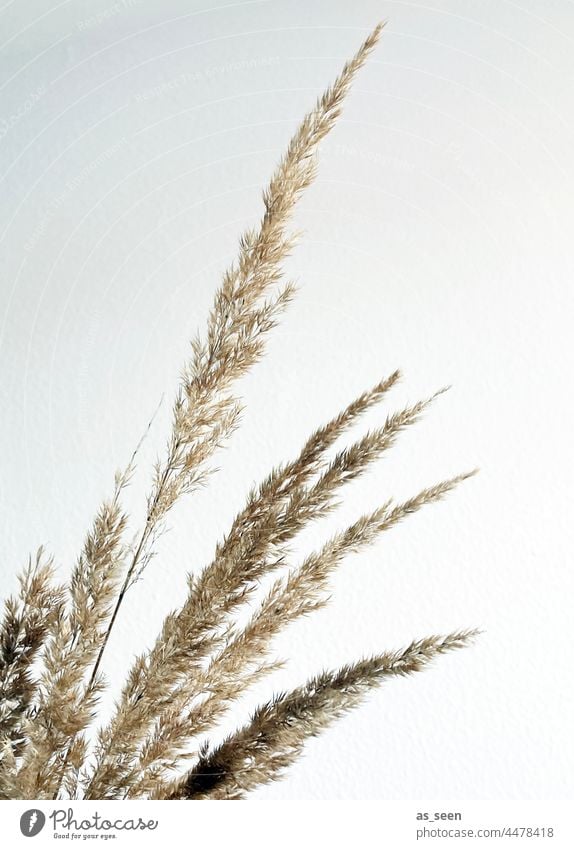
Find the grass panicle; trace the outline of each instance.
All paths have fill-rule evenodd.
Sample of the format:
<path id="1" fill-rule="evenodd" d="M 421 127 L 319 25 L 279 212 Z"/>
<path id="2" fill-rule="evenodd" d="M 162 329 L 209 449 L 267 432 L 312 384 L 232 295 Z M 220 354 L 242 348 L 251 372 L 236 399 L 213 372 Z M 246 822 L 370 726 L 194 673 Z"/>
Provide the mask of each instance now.
<path id="1" fill-rule="evenodd" d="M 347 556 L 375 544 L 380 535 L 412 513 L 443 498 L 473 472 L 430 485 L 402 503 L 389 498 L 297 561 L 293 549 L 302 530 L 334 511 L 345 488 L 394 446 L 400 435 L 418 421 L 439 393 L 387 416 L 380 424 L 344 446 L 337 445 L 366 412 L 385 402 L 401 376 L 395 370 L 312 433 L 295 458 L 276 467 L 250 493 L 205 567 L 197 569 L 190 551 L 187 592 L 179 608 L 168 614 L 154 643 L 132 662 L 109 720 L 95 732 L 104 680 L 103 663 L 108 642 L 129 590 L 150 563 L 172 506 L 209 479 L 213 456 L 238 426 L 241 409 L 239 382 L 264 354 L 267 338 L 295 294 L 294 284 L 285 279 L 284 264 L 297 239 L 291 225 L 297 201 L 315 179 L 317 147 L 334 126 L 353 80 L 380 39 L 382 23 L 375 28 L 297 128 L 264 193 L 261 221 L 241 236 L 237 260 L 225 271 L 207 320 L 207 329 L 193 339 L 189 358 L 181 370 L 165 450 L 154 466 L 142 527 L 134 531 L 122 505 L 122 494 L 134 471 L 137 448 L 125 472 L 117 475 L 112 497 L 100 506 L 66 586 L 55 584 L 52 562 L 41 551 L 21 576 L 19 597 L 7 599 L 0 631 L 0 799 L 240 799 L 259 786 L 280 777 L 299 756 L 307 739 L 323 731 L 387 678 L 413 674 L 441 654 L 467 645 L 476 632 L 464 631 L 417 640 L 403 650 L 385 653 L 318 675 L 290 693 L 276 696 L 256 710 L 250 721 L 220 744 L 214 741 L 220 721 L 250 687 L 284 663 L 273 652 L 275 637 L 285 628 L 327 604 L 331 576 Z"/>
<path id="2" fill-rule="evenodd" d="M 239 800 L 255 788 L 275 780 L 299 757 L 308 738 L 318 735 L 333 722 L 362 702 L 368 691 L 389 678 L 409 675 L 422 669 L 439 655 L 466 646 L 477 632 L 473 631 L 460 631 L 444 636 L 433 636 L 414 641 L 404 650 L 389 652 L 348 665 L 334 672 L 323 672 L 289 693 L 278 696 L 258 709 L 250 722 L 213 750 L 204 749 L 198 762 L 187 775 L 173 783 L 167 798 L 200 800 L 211 799 Z"/>

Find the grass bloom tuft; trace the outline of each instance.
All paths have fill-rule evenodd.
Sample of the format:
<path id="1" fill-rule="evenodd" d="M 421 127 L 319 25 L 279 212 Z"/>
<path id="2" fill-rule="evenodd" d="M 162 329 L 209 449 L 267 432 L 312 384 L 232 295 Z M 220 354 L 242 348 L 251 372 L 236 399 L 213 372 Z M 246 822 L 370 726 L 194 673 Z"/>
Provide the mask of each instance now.
<path id="1" fill-rule="evenodd" d="M 243 693 L 279 665 L 272 643 L 281 630 L 327 604 L 330 577 L 348 554 L 368 548 L 402 519 L 443 498 L 473 472 L 430 485 L 401 503 L 387 499 L 295 563 L 292 545 L 304 528 L 334 510 L 347 484 L 364 473 L 420 418 L 442 392 L 391 414 L 357 440 L 335 450 L 336 445 L 368 410 L 385 403 L 401 375 L 395 370 L 312 433 L 297 456 L 273 469 L 250 493 L 203 570 L 189 576 L 187 592 L 178 609 L 168 614 L 153 645 L 134 660 L 109 720 L 95 731 L 101 694 L 104 688 L 103 665 L 107 644 L 131 586 L 150 565 L 172 507 L 209 479 L 213 455 L 238 427 L 241 403 L 237 382 L 263 357 L 267 339 L 295 294 L 294 284 L 284 278 L 283 264 L 296 242 L 291 224 L 297 201 L 315 178 L 317 148 L 335 124 L 352 81 L 381 37 L 382 23 L 373 30 L 298 127 L 263 194 L 264 213 L 258 225 L 241 235 L 237 260 L 224 273 L 203 333 L 193 338 L 190 359 L 183 364 L 164 452 L 153 470 L 143 527 L 134 530 L 121 502 L 134 468 L 137 449 L 126 470 L 117 474 L 111 496 L 99 507 L 66 587 L 56 583 L 52 562 L 40 551 L 21 576 L 19 596 L 7 599 L 0 627 L 0 799 L 240 799 L 259 786 L 280 777 L 300 754 L 306 741 L 359 704 L 370 690 L 389 679 L 416 673 L 440 655 L 467 646 L 477 632 L 461 631 L 419 639 L 403 650 L 386 652 L 318 675 L 291 692 L 276 696 L 256 710 L 251 720 L 221 743 L 214 741 L 218 723 Z M 263 581 L 268 591 L 256 595 Z"/>

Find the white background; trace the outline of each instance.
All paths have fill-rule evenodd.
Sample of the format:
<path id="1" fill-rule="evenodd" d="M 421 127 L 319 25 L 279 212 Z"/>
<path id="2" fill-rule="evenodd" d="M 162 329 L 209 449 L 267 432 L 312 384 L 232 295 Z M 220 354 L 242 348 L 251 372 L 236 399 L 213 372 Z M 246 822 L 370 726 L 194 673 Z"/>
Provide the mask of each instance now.
<path id="1" fill-rule="evenodd" d="M 238 234 L 261 214 L 260 191 L 299 119 L 378 19 L 390 19 L 381 43 L 353 89 L 341 121 L 322 147 L 319 178 L 298 209 L 296 223 L 305 233 L 287 268 L 299 285 L 298 298 L 271 339 L 267 356 L 240 388 L 246 405 L 242 428 L 217 460 L 220 470 L 207 487 L 174 510 L 157 556 L 124 608 L 105 658 L 113 695 L 134 653 L 150 644 L 166 612 L 182 601 L 186 572 L 207 562 L 253 482 L 297 451 L 309 431 L 398 365 L 405 378 L 385 407 L 369 415 L 357 432 L 384 419 L 386 412 L 452 383 L 453 388 L 372 472 L 347 491 L 341 511 L 301 537 L 301 551 L 307 551 L 362 511 L 478 464 L 482 472 L 443 503 L 417 515 L 338 571 L 329 608 L 290 629 L 276 647 L 289 666 L 229 715 L 226 730 L 243 721 L 259 698 L 298 683 L 314 671 L 429 634 L 472 625 L 485 631 L 473 648 L 440 660 L 426 673 L 390 684 L 308 748 L 286 779 L 254 794 L 258 799 L 567 798 L 572 794 L 572 345 L 572 261 L 574 6 L 566 0 L 383 2 L 217 2 L 180 0 L 27 2 L 0 8 L 0 253 L 0 341 L 2 588 L 13 591 L 16 571 L 41 542 L 53 551 L 64 575 L 70 570 L 99 501 L 110 492 L 114 470 L 125 463 L 163 393 L 165 398 L 144 448 L 127 504 L 137 520 L 142 514 L 151 461 L 163 447 L 172 397 L 191 336 L 203 326 L 220 274 L 235 253 Z"/>

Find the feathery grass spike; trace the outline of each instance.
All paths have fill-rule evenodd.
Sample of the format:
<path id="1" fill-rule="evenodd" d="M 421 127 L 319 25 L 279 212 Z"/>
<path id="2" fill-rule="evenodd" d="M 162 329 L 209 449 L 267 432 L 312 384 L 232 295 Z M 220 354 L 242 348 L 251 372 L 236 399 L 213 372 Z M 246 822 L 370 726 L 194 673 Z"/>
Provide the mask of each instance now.
<path id="1" fill-rule="evenodd" d="M 249 723 L 211 752 L 205 750 L 194 768 L 182 780 L 175 782 L 168 799 L 242 799 L 247 792 L 280 776 L 299 756 L 307 739 L 318 734 L 364 699 L 368 691 L 388 678 L 409 675 L 422 669 L 439 655 L 465 646 L 477 632 L 461 631 L 443 637 L 433 636 L 412 642 L 406 649 L 382 654 L 344 667 L 335 672 L 325 672 L 308 681 L 305 685 L 285 695 L 277 697 L 257 710 Z"/>
<path id="2" fill-rule="evenodd" d="M 315 178 L 317 146 L 334 126 L 353 79 L 379 40 L 383 24 L 377 26 L 299 125 L 263 194 L 264 212 L 259 224 L 241 236 L 238 258 L 224 274 L 208 318 L 206 333 L 195 337 L 177 389 L 165 452 L 155 466 L 143 527 L 134 531 L 120 501 L 135 467 L 136 449 L 125 472 L 116 476 L 112 499 L 101 504 L 66 587 L 55 584 L 52 563 L 41 551 L 21 576 L 19 597 L 7 599 L 0 634 L 0 799 L 37 798 L 241 799 L 258 786 L 280 777 L 299 755 L 305 743 L 361 701 L 369 690 L 388 678 L 415 673 L 440 654 L 467 645 L 475 632 L 466 631 L 414 641 L 406 650 L 385 653 L 312 678 L 306 684 L 259 707 L 250 722 L 220 744 L 211 739 L 199 746 L 205 733 L 215 738 L 218 722 L 245 691 L 283 663 L 273 653 L 273 640 L 284 628 L 327 604 L 330 577 L 347 556 L 375 543 L 381 534 L 424 506 L 438 501 L 473 472 L 440 482 L 397 504 L 391 499 L 361 517 L 294 564 L 293 545 L 303 528 L 334 510 L 342 490 L 392 447 L 401 433 L 417 422 L 439 393 L 392 414 L 353 443 L 336 449 L 336 444 L 368 410 L 383 402 L 400 377 L 397 370 L 362 394 L 310 436 L 295 459 L 276 467 L 249 495 L 205 568 L 191 572 L 181 607 L 167 615 L 156 641 L 132 663 L 110 719 L 94 733 L 104 681 L 102 668 L 106 647 L 129 589 L 151 561 L 171 507 L 208 478 L 212 456 L 238 426 L 241 404 L 237 383 L 263 355 L 267 337 L 294 295 L 294 285 L 284 279 L 283 265 L 296 240 L 290 224 L 297 201 Z M 173 777 L 189 761 L 192 765 L 184 777 Z M 258 600 L 257 591 L 263 581 L 269 584 Z"/>

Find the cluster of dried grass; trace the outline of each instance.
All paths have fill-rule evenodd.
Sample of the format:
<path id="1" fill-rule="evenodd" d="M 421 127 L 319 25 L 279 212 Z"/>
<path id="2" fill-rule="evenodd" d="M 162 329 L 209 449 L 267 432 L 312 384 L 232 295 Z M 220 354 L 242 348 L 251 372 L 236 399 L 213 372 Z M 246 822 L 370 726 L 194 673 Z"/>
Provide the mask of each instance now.
<path id="1" fill-rule="evenodd" d="M 249 723 L 214 749 L 206 745 L 194 752 L 194 741 L 211 731 L 237 697 L 276 666 L 270 651 L 274 636 L 288 624 L 326 604 L 328 578 L 346 555 L 367 545 L 407 515 L 443 497 L 468 474 L 431 486 L 403 503 L 388 502 L 340 532 L 296 566 L 289 568 L 289 545 L 304 526 L 331 510 L 341 488 L 392 446 L 400 432 L 417 420 L 432 398 L 388 416 L 382 425 L 328 459 L 327 452 L 360 415 L 383 399 L 400 377 L 397 371 L 352 402 L 344 411 L 312 434 L 296 459 L 273 470 L 252 492 L 206 569 L 189 577 L 188 595 L 180 609 L 168 615 L 153 647 L 135 659 L 110 721 L 89 739 L 104 681 L 101 671 L 103 653 L 127 591 L 149 563 L 170 508 L 207 478 L 209 458 L 237 426 L 240 408 L 234 385 L 263 354 L 266 337 L 293 296 L 293 285 L 283 283 L 282 264 L 295 241 L 288 227 L 297 199 L 314 178 L 316 147 L 333 126 L 352 80 L 379 39 L 382 26 L 377 26 L 299 127 L 264 194 L 265 211 L 259 226 L 242 236 L 238 261 L 226 272 L 211 311 L 205 338 L 196 338 L 175 399 L 171 431 L 163 461 L 156 465 L 145 523 L 134 544 L 125 543 L 128 522 L 121 505 L 122 492 L 133 472 L 133 461 L 116 479 L 112 498 L 102 505 L 86 538 L 68 586 L 55 585 L 52 564 L 40 551 L 21 578 L 19 598 L 7 600 L 0 635 L 0 798 L 175 799 L 238 799 L 258 785 L 274 780 L 299 754 L 305 741 L 358 703 L 369 689 L 389 677 L 416 672 L 440 653 L 466 645 L 473 632 L 461 632 L 419 640 L 402 651 L 386 653 L 316 677 L 301 687 L 260 707 Z M 277 576 L 245 625 L 237 619 L 262 582 L 275 572 Z M 195 755 L 195 763 L 186 775 L 177 774 L 182 762 Z"/>

